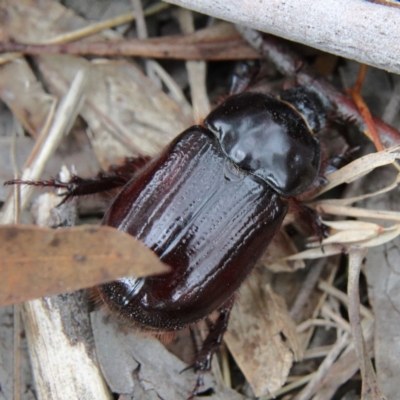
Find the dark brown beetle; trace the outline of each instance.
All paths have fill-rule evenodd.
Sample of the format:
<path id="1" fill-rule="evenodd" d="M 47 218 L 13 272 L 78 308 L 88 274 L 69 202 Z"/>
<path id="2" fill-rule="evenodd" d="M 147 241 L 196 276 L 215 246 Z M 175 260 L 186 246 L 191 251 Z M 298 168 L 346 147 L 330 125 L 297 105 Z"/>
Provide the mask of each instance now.
<path id="1" fill-rule="evenodd" d="M 67 197 L 93 193 L 124 185 L 105 215 L 102 224 L 112 226 L 138 238 L 172 268 L 172 272 L 161 276 L 141 278 L 125 278 L 99 287 L 98 292 L 103 301 L 126 320 L 132 321 L 148 329 L 167 331 L 177 330 L 201 320 L 217 309 L 221 313 L 213 325 L 193 366 L 198 370 L 209 370 L 212 356 L 220 344 L 226 327 L 236 291 L 251 271 L 279 229 L 288 207 L 287 198 L 296 196 L 307 190 L 319 174 L 321 159 L 320 145 L 313 133 L 325 125 L 323 102 L 315 92 L 301 87 L 284 91 L 279 99 L 263 93 L 247 92 L 231 96 L 207 116 L 203 126 L 193 126 L 182 133 L 156 158 L 151 161 L 127 182 L 120 176 L 100 176 L 90 181 L 75 177 L 67 185 L 56 182 L 29 182 L 45 186 L 67 187 L 69 191 Z"/>
<path id="2" fill-rule="evenodd" d="M 195 362 L 195 369 L 209 370 L 212 354 L 220 343 L 227 324 L 234 294 L 251 271 L 279 229 L 288 207 L 283 197 L 293 197 L 303 192 L 313 183 L 319 172 L 321 155 L 319 143 L 309 128 L 318 129 L 321 123 L 319 118 L 321 105 L 314 93 L 302 88 L 285 92 L 280 100 L 265 94 L 248 92 L 231 96 L 207 116 L 203 126 L 193 126 L 182 133 L 152 162 L 128 183 L 118 195 L 104 217 L 103 224 L 113 226 L 134 236 L 142 241 L 159 256 L 162 261 L 172 266 L 173 272 L 164 276 L 141 278 L 128 278 L 101 286 L 99 290 L 102 300 L 126 319 L 133 320 L 144 326 L 159 330 L 176 330 L 198 321 L 218 309 L 220 315 Z M 303 108 L 301 115 L 288 100 Z"/>

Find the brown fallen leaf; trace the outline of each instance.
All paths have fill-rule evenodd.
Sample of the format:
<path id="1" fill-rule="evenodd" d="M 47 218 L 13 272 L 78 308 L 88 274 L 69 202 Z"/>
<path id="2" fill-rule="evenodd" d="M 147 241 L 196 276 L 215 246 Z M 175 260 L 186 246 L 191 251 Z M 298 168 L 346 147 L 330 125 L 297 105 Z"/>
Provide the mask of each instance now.
<path id="1" fill-rule="evenodd" d="M 289 315 L 284 301 L 280 296 L 273 293 L 269 286 L 260 287 L 261 274 L 253 273 L 240 288 L 238 298 L 232 310 L 228 328 L 224 338 L 232 355 L 251 386 L 256 396 L 273 393 L 281 388 L 287 378 L 294 359 L 300 351 L 295 325 Z"/>
<path id="2" fill-rule="evenodd" d="M 130 235 L 107 226 L 97 226 L 85 225 L 77 227 L 56 230 L 34 226 L 16 225 L 0 226 L 0 241 L 2 245 L 0 249 L 0 306 L 6 305 L 27 300 L 76 290 L 93 286 L 120 278 L 124 276 L 143 276 L 168 272 L 168 267 L 164 264 L 140 242 Z"/>

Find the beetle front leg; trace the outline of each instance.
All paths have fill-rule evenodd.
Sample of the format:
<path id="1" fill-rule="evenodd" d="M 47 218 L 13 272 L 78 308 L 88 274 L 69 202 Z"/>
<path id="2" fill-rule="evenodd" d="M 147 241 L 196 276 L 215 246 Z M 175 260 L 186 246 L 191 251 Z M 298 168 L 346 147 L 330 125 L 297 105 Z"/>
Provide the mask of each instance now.
<path id="1" fill-rule="evenodd" d="M 108 173 L 99 172 L 95 178 L 82 178 L 75 175 L 67 182 L 63 182 L 57 179 L 33 181 L 18 179 L 9 180 L 4 183 L 4 185 L 28 185 L 32 186 L 58 188 L 65 189 L 65 192 L 60 195 L 65 197 L 60 204 L 61 205 L 69 199 L 74 197 L 97 194 L 124 186 L 132 177 L 135 173 L 146 165 L 150 161 L 150 157 L 144 156 L 133 158 L 126 158 L 124 164 L 119 166 L 111 166 Z"/>
<path id="2" fill-rule="evenodd" d="M 103 192 L 123 186 L 127 183 L 127 179 L 125 177 L 109 175 L 100 173 L 97 177 L 84 179 L 78 176 L 74 176 L 67 182 L 63 182 L 57 179 L 37 181 L 27 181 L 19 179 L 15 179 L 5 182 L 4 185 L 27 185 L 41 187 L 48 187 L 65 189 L 65 192 L 60 195 L 65 197 L 60 204 L 60 205 L 69 199 L 74 197 L 95 194 Z"/>

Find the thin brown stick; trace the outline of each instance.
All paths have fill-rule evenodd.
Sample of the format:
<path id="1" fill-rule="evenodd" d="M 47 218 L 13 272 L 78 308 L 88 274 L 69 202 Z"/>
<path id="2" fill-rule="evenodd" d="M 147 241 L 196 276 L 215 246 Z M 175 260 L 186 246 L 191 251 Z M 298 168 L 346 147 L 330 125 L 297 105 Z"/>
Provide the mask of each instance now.
<path id="1" fill-rule="evenodd" d="M 367 67 L 365 64 L 361 64 L 359 74 L 356 83 L 353 88 L 349 89 L 348 92 L 352 97 L 354 102 L 363 118 L 368 129 L 364 132 L 374 143 L 377 151 L 385 150 L 375 125 L 370 111 L 368 107 L 362 97 L 360 93 L 367 69 Z"/>
<path id="2" fill-rule="evenodd" d="M 330 351 L 321 364 L 316 372 L 312 377 L 308 383 L 294 398 L 296 400 L 307 400 L 311 398 L 316 392 L 320 383 L 332 367 L 333 364 L 340 354 L 348 344 L 350 340 L 350 333 L 347 332 L 340 336 L 337 340 L 335 344 Z"/>
<path id="3" fill-rule="evenodd" d="M 55 54 L 91 55 L 104 57 L 115 56 L 134 56 L 165 59 L 196 60 L 214 60 L 212 61 L 247 59 L 256 59 L 260 56 L 240 38 L 236 34 L 229 37 L 217 38 L 212 41 L 204 41 L 196 40 L 195 34 L 186 36 L 170 36 L 161 38 L 120 40 L 116 41 L 92 42 L 78 42 L 48 45 L 38 45 L 8 42 L 0 42 L 0 53 L 18 52 L 28 55 Z"/>
<path id="4" fill-rule="evenodd" d="M 380 390 L 375 372 L 373 368 L 371 360 L 368 353 L 361 325 L 359 290 L 359 276 L 363 260 L 367 253 L 367 249 L 359 247 L 351 247 L 349 250 L 349 260 L 348 285 L 347 287 L 349 303 L 348 309 L 354 345 L 360 367 L 360 371 L 362 376 L 362 399 L 367 400 L 385 400 L 386 398 Z"/>

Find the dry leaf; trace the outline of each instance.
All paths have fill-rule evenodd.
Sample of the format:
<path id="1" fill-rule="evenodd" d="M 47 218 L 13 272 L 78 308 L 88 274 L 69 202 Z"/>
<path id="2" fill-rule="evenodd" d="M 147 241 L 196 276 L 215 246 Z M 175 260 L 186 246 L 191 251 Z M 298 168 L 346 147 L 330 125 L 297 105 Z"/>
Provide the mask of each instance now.
<path id="1" fill-rule="evenodd" d="M 16 226 L 9 225 L 0 227 L 0 240 L 2 244 L 0 251 L 0 269 L 2 278 L 0 282 L 0 305 L 5 305 L 54 294 L 63 293 L 93 286 L 120 278 L 124 276 L 143 276 L 160 273 L 167 272 L 168 268 L 150 251 L 140 242 L 131 236 L 107 226 L 82 226 L 57 230 L 31 226 Z"/>
<path id="2" fill-rule="evenodd" d="M 37 58 L 38 65 L 48 85 L 58 96 L 62 96 L 69 86 L 77 71 L 83 68 L 90 68 L 89 79 L 85 92 L 87 100 L 81 113 L 88 124 L 91 142 L 98 159 L 104 169 L 121 161 L 124 157 L 141 154 L 154 155 L 192 122 L 190 117 L 186 116 L 177 104 L 151 82 L 134 64 L 125 62 L 94 65 L 82 58 L 56 55 Z M 41 6 L 37 7 L 36 1 L 20 0 L 17 7 L 11 0 L 0 5 L 0 13 L 7 17 L 0 29 L 0 37 L 4 40 L 10 37 L 17 41 L 26 42 L 39 42 L 60 34 L 85 26 L 88 22 L 56 2 L 48 0 L 41 0 Z M 84 40 L 94 40 L 107 37 L 112 32 L 114 37 L 119 37 L 115 31 L 104 31 L 101 35 L 96 35 Z M 17 77 L 23 82 L 28 82 L 29 73 Z M 25 108 L 15 109 L 15 113 L 23 113 Z M 11 95 L 17 99 L 18 92 L 11 91 Z M 34 114 L 34 109 L 28 108 L 27 113 Z"/>
<path id="3" fill-rule="evenodd" d="M 232 310 L 228 328 L 224 338 L 231 352 L 243 373 L 250 384 L 256 396 L 272 393 L 282 387 L 285 382 L 294 358 L 293 353 L 298 354 L 299 350 L 295 325 L 288 314 L 284 300 L 267 288 L 260 288 L 260 284 L 257 280 L 257 274 L 253 274 L 241 287 L 238 298 Z M 286 341 L 282 339 L 281 334 L 285 337 Z"/>
<path id="4" fill-rule="evenodd" d="M 264 264 L 268 269 L 276 273 L 281 272 L 292 272 L 296 270 L 304 268 L 305 264 L 302 260 L 295 260 L 291 261 L 284 258 L 289 255 L 298 253 L 298 249 L 290 236 L 282 229 L 281 229 L 274 238 L 272 242 L 266 251 L 261 258 L 260 263 Z"/>
<path id="5" fill-rule="evenodd" d="M 36 79 L 27 62 L 22 58 L 11 63 L 0 66 L 0 98 L 12 111 L 27 131 L 33 135 L 37 135 L 40 129 L 44 124 L 51 105 L 56 99 L 45 92 L 40 82 Z"/>
<path id="6" fill-rule="evenodd" d="M 182 372 L 182 370 L 188 366 L 172 354 L 156 339 L 150 335 L 127 328 L 120 325 L 102 310 L 98 310 L 91 314 L 91 318 L 96 347 L 96 351 L 105 379 L 113 392 L 124 393 L 120 398 L 150 400 L 148 399 L 186 400 L 195 386 L 197 379 L 197 375 L 192 369 Z M 204 384 L 199 390 L 206 390 L 213 387 L 215 394 L 205 397 L 210 400 L 243 400 L 243 396 L 231 389 L 216 384 L 213 374 L 204 374 Z"/>
<path id="7" fill-rule="evenodd" d="M 185 128 L 189 126 L 191 121 L 181 111 L 177 104 L 158 88 L 137 68 L 133 65 L 123 61 L 116 63 L 94 64 L 87 61 L 82 58 L 64 55 L 49 55 L 38 58 L 38 65 L 51 89 L 59 96 L 64 94 L 78 70 L 85 68 L 89 69 L 85 90 L 86 100 L 82 109 L 81 114 L 88 124 L 90 129 L 89 136 L 94 150 L 103 168 L 121 161 L 123 157 L 131 155 L 154 155 L 160 151 L 177 135 Z"/>

